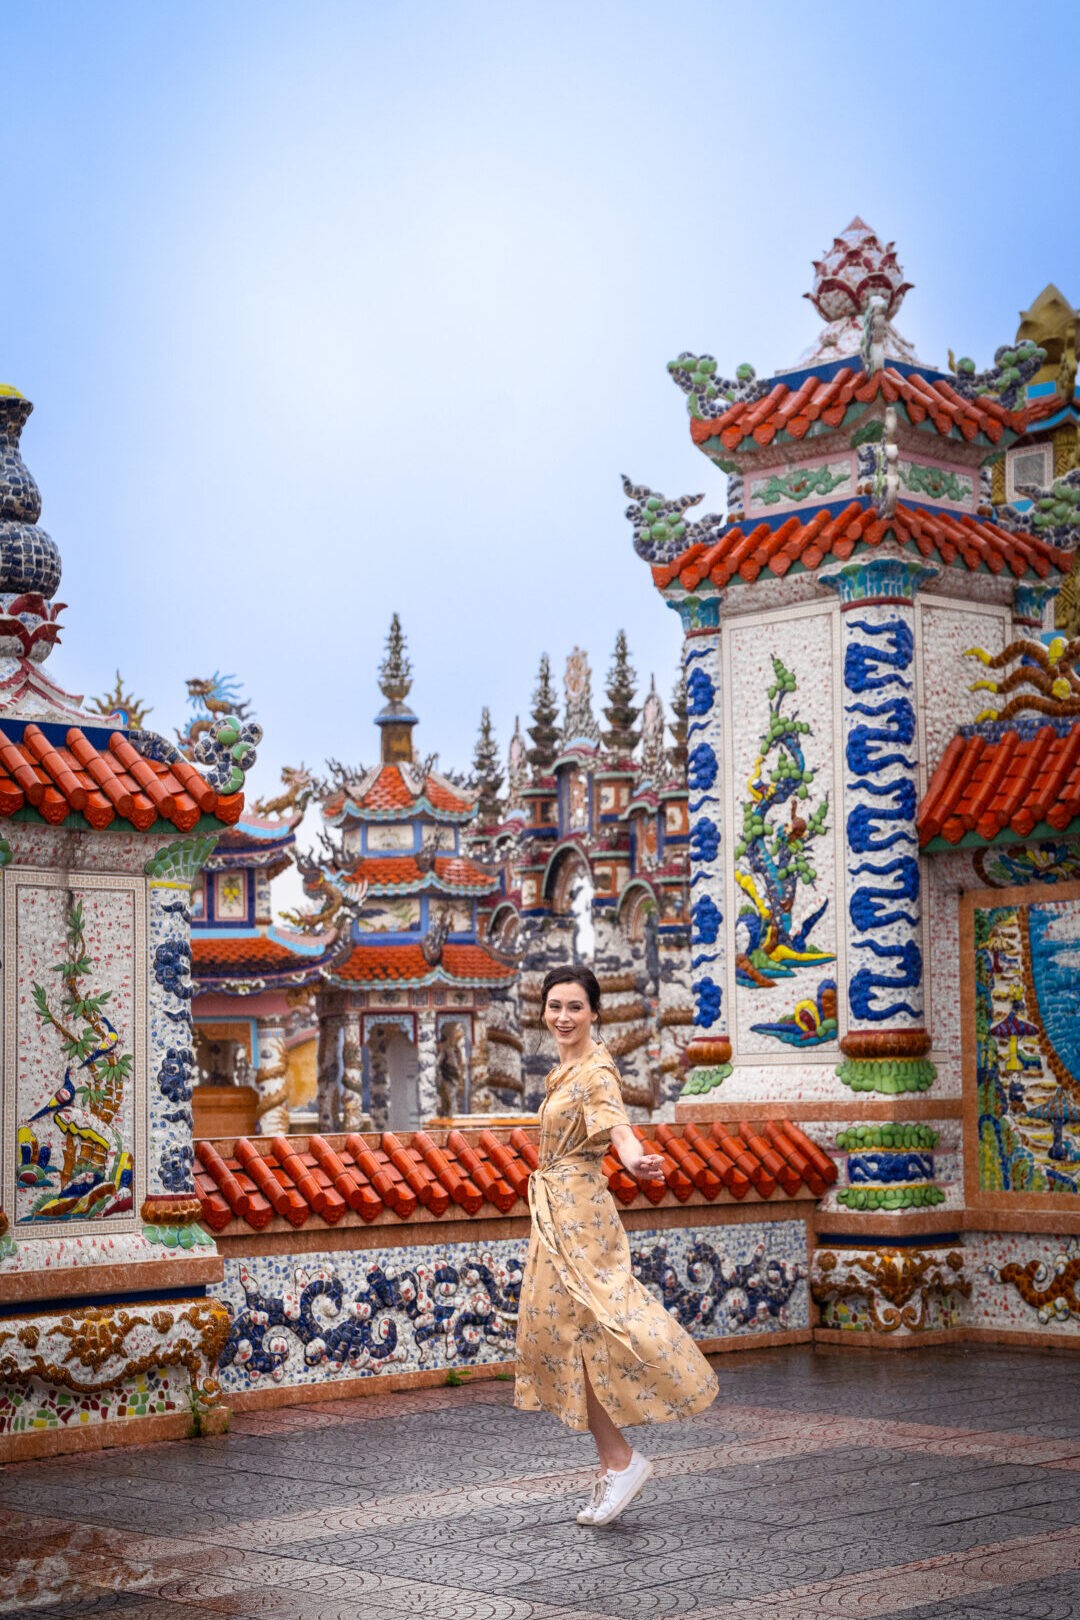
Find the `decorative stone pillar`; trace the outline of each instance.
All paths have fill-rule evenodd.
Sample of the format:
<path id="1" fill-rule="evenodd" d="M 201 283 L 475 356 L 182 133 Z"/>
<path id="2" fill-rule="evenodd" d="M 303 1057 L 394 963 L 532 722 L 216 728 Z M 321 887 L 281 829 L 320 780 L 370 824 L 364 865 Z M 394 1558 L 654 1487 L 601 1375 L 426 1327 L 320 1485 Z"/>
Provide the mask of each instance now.
<path id="1" fill-rule="evenodd" d="M 340 1128 L 341 1108 L 340 1085 L 342 1036 L 345 1019 L 339 1012 L 330 1012 L 320 1007 L 317 1058 L 317 1099 L 319 1131 L 336 1131 Z"/>
<path id="2" fill-rule="evenodd" d="M 420 1121 L 439 1115 L 438 1072 L 438 1047 L 435 1010 L 431 1008 L 424 1008 L 417 1011 L 417 1073 Z"/>
<path id="3" fill-rule="evenodd" d="M 350 1011 L 343 1020 L 343 1038 L 341 1054 L 341 1099 L 342 1129 L 349 1132 L 371 1127 L 364 1106 L 363 1070 L 360 1019 L 358 1012 Z"/>
<path id="4" fill-rule="evenodd" d="M 843 663 L 843 760 L 848 961 L 848 1030 L 841 1042 L 843 1057 L 837 1076 L 856 1091 L 899 1093 L 927 1090 L 936 1076 L 924 1015 L 921 878 L 916 820 L 918 801 L 915 696 L 915 599 L 918 589 L 939 572 L 896 554 L 853 563 L 818 578 L 840 596 Z"/>
<path id="5" fill-rule="evenodd" d="M 389 1129 L 390 1085 L 388 1055 L 386 1048 L 387 1038 L 393 1026 L 380 1022 L 367 1022 L 366 1029 L 367 1033 L 366 1046 L 362 1048 L 366 1054 L 368 1069 L 370 1112 L 375 1130 Z"/>
<path id="6" fill-rule="evenodd" d="M 256 1108 L 258 1133 L 265 1135 L 287 1134 L 289 1129 L 289 1115 L 287 1095 L 286 1019 L 282 1017 L 266 1017 L 259 1022 L 257 1033 L 257 1067 L 253 1077 L 258 1093 Z"/>
<path id="7" fill-rule="evenodd" d="M 215 847 L 219 834 L 178 840 L 157 851 L 144 865 L 149 887 L 147 915 L 152 981 L 149 987 L 150 1049 L 147 1191 L 141 1213 L 146 1226 L 186 1226 L 198 1221 L 201 1211 L 195 1192 L 192 1101 L 195 1067 L 191 1002 L 192 996 L 189 898 L 191 885 Z"/>
<path id="8" fill-rule="evenodd" d="M 691 986 L 694 1002 L 692 1037 L 685 1051 L 689 1070 L 682 1096 L 702 1095 L 721 1083 L 731 1072 L 731 1047 L 724 996 L 726 987 L 725 892 L 722 797 L 720 784 L 723 730 L 720 648 L 720 596 L 685 597 L 675 603 L 684 629 L 684 668 L 687 702 L 687 779 L 689 792 L 690 948 Z"/>

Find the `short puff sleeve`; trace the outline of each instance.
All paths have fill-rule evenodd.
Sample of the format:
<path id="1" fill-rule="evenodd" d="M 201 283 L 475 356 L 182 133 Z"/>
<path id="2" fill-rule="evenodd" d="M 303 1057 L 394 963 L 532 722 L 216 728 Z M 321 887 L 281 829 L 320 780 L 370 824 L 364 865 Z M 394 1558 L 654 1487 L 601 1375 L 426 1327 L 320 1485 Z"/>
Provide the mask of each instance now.
<path id="1" fill-rule="evenodd" d="M 586 1138 L 590 1139 L 600 1135 L 607 1135 L 616 1125 L 629 1125 L 616 1072 L 606 1064 L 591 1068 L 585 1078 L 583 1102 L 583 1112 Z"/>

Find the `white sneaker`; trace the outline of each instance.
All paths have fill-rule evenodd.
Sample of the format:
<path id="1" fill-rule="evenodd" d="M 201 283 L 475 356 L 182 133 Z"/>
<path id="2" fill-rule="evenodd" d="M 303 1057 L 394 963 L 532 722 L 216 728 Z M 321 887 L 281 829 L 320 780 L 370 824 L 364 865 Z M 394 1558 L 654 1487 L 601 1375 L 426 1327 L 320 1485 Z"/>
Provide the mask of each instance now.
<path id="1" fill-rule="evenodd" d="M 611 1471 L 601 1471 L 594 1479 L 591 1496 L 577 1514 L 577 1523 L 587 1525 L 594 1523 L 594 1515 L 602 1500 L 606 1489 L 608 1480 L 614 1476 Z"/>
<path id="2" fill-rule="evenodd" d="M 604 1476 L 602 1493 L 598 1505 L 592 1509 L 592 1518 L 586 1521 L 596 1526 L 603 1526 L 615 1520 L 632 1501 L 644 1486 L 653 1471 L 650 1460 L 634 1451 L 630 1462 L 622 1471 L 610 1471 Z"/>

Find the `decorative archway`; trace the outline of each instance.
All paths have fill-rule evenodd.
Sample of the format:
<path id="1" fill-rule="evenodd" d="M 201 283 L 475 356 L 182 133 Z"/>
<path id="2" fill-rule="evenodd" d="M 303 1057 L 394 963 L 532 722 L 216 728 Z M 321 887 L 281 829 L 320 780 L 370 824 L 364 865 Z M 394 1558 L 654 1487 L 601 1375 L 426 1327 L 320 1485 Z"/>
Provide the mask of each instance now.
<path id="1" fill-rule="evenodd" d="M 641 943 L 645 937 L 647 918 L 651 915 L 659 915 L 659 905 L 656 894 L 651 885 L 636 877 L 622 891 L 618 899 L 617 910 L 618 921 L 630 943 Z"/>

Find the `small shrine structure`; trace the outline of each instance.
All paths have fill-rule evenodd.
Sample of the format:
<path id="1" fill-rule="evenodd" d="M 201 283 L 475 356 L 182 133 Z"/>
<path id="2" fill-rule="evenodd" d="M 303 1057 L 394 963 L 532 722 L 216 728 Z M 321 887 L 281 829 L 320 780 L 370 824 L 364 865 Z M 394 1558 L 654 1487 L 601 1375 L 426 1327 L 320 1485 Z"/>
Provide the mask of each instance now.
<path id="1" fill-rule="evenodd" d="M 508 759 L 509 800 L 499 821 L 500 801 L 481 786 L 481 802 L 490 813 L 470 830 L 470 846 L 502 866 L 500 892 L 486 901 L 488 937 L 519 951 L 521 972 L 516 992 L 521 1080 L 507 1065 L 492 1072 L 491 1086 L 526 1108 L 539 1105 L 551 1053 L 538 1036 L 540 984 L 551 966 L 584 959 L 596 970 L 604 996 L 605 1040 L 620 1064 L 627 1103 L 645 1118 L 670 1106 L 681 1081 L 681 1054 L 693 1012 L 688 988 L 687 793 L 685 782 L 685 713 L 675 712 L 673 748 L 665 745 L 666 717 L 654 683 L 640 707 L 625 635 L 619 632 L 607 684 L 604 729 L 594 715 L 588 656 L 576 647 L 567 658 L 561 720 L 547 656 L 542 657 L 529 730 L 530 749 L 517 730 Z M 499 1052 L 514 1036 L 489 1029 L 489 1041 Z"/>
<path id="2" fill-rule="evenodd" d="M 1080 1057 L 1072 1037 L 1080 955 L 1080 877 L 1078 643 L 1055 630 L 1054 598 L 1075 579 L 1078 499 L 1075 309 L 1049 287 L 985 371 L 963 358 L 944 370 L 922 362 L 894 324 L 908 289 L 894 249 L 857 218 L 816 265 L 810 299 L 826 325 L 793 368 L 761 380 L 749 364 L 725 378 L 712 356 L 683 353 L 668 368 L 688 402 L 692 440 L 727 479 L 727 512 L 695 518 L 699 495 L 673 499 L 627 484 L 635 548 L 685 629 L 694 1033 L 678 1117 L 688 1121 L 746 1120 L 782 1108 L 844 1167 L 815 1216 L 816 1337 L 893 1345 L 943 1331 L 1006 1336 L 1050 1326 L 1040 1342 L 1076 1344 L 1080 1169 Z"/>

